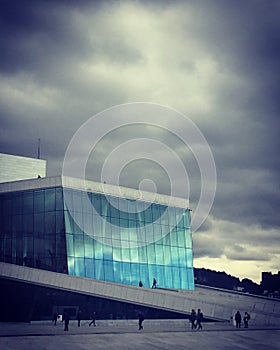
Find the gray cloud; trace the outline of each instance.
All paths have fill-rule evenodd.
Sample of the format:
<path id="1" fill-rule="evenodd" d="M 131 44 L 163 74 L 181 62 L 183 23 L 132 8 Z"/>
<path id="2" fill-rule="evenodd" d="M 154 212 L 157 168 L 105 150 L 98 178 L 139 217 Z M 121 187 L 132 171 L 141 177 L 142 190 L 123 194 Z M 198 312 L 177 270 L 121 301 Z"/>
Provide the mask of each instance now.
<path id="1" fill-rule="evenodd" d="M 41 137 L 42 157 L 48 160 L 48 175 L 60 175 L 64 155 L 71 138 L 81 125 L 93 115 L 116 104 L 137 101 L 153 102 L 169 106 L 183 113 L 194 121 L 207 139 L 215 158 L 218 180 L 216 196 L 210 217 L 194 236 L 194 252 L 197 260 L 208 257 L 209 268 L 212 260 L 225 256 L 230 260 L 250 262 L 256 254 L 256 262 L 263 259 L 268 268 L 275 269 L 279 251 L 275 248 L 279 235 L 280 218 L 279 214 L 279 134 L 280 46 L 279 1 L 260 2 L 252 1 L 241 2 L 216 0 L 211 2 L 174 1 L 146 2 L 38 1 L 2 1 L 0 5 L 1 54 L 0 59 L 0 84 L 1 152 L 30 156 L 37 156 L 37 139 Z M 88 165 L 88 174 L 97 181 L 108 153 L 125 140 L 143 136 L 161 141 L 176 151 L 184 163 L 189 176 L 191 208 L 195 211 L 201 190 L 200 171 L 196 160 L 190 149 L 174 136 L 165 131 L 142 127 L 119 130 L 106 137 L 92 153 Z M 156 182 L 158 191 L 169 193 L 168 177 L 159 167 L 147 161 L 136 160 L 124 169 L 121 176 L 121 183 L 135 188 L 148 175 Z M 178 178 L 176 190 L 180 196 L 180 187 L 185 186 L 185 179 Z M 155 122 L 161 120 L 162 115 L 155 115 Z M 268 257 L 269 251 L 274 251 L 269 262 Z M 157 154 L 159 160 L 165 154 Z M 81 153 L 84 146 L 81 142 Z"/>

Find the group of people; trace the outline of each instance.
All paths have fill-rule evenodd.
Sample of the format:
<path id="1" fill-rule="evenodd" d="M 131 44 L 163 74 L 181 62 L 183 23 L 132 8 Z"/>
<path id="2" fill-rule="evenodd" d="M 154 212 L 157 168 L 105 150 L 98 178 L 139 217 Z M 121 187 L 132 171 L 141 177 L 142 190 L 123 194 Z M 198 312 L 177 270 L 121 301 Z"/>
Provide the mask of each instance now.
<path id="1" fill-rule="evenodd" d="M 155 278 L 153 279 L 152 288 L 156 288 L 157 286 L 157 282 Z M 143 284 L 141 280 L 139 282 L 139 287 L 143 287 Z"/>
<path id="2" fill-rule="evenodd" d="M 64 331 L 69 331 L 69 327 L 70 317 L 67 311 L 64 311 L 62 317 L 62 322 L 64 322 Z M 80 327 L 82 318 L 82 311 L 80 310 L 78 310 L 76 317 L 78 327 Z M 94 311 L 93 314 L 91 316 L 91 320 L 89 324 L 89 326 L 94 325 L 92 326 L 96 327 L 96 314 Z M 53 314 L 53 317 L 52 322 L 55 324 L 53 325 L 57 325 L 57 321 L 59 318 L 58 312 L 56 310 Z"/>
<path id="3" fill-rule="evenodd" d="M 197 311 L 197 313 L 193 308 L 190 315 L 191 328 L 194 329 L 196 329 L 201 330 L 202 328 L 203 314 L 199 308 Z"/>
<path id="4" fill-rule="evenodd" d="M 64 311 L 62 317 L 62 322 L 64 322 L 64 331 L 69 331 L 69 327 L 70 317 L 67 311 Z M 57 321 L 60 317 L 57 311 L 56 310 L 53 314 L 53 317 L 52 321 L 56 327 L 57 324 Z M 78 322 L 78 326 L 80 326 L 80 319 L 78 319 L 79 311 L 77 315 Z"/>
<path id="5" fill-rule="evenodd" d="M 198 308 L 197 312 L 192 308 L 191 313 L 189 318 L 191 323 L 191 329 L 195 329 L 202 330 L 203 312 Z M 67 311 L 64 311 L 62 318 L 62 320 L 64 323 L 64 331 L 69 331 L 69 325 L 70 317 Z M 242 318 L 240 311 L 238 310 L 234 317 L 236 328 L 241 328 Z M 143 330 L 143 322 L 145 318 L 143 312 L 139 310 L 138 318 L 138 322 L 139 330 Z M 251 318 L 249 313 L 245 311 L 243 319 L 244 328 L 248 328 L 250 318 Z M 90 327 L 92 324 L 95 328 L 96 324 L 96 313 L 94 312 L 91 317 L 91 321 L 89 324 Z M 80 327 L 80 323 L 82 318 L 82 313 L 80 309 L 77 313 L 76 318 L 78 322 L 78 327 Z M 58 313 L 55 311 L 53 314 L 53 322 L 55 326 L 59 317 Z"/>
<path id="6" fill-rule="evenodd" d="M 239 309 L 236 313 L 234 318 L 235 322 L 236 328 L 241 328 L 242 317 L 240 312 Z M 247 312 L 246 311 L 243 318 L 244 328 L 248 328 L 249 324 L 250 316 L 251 315 Z"/>

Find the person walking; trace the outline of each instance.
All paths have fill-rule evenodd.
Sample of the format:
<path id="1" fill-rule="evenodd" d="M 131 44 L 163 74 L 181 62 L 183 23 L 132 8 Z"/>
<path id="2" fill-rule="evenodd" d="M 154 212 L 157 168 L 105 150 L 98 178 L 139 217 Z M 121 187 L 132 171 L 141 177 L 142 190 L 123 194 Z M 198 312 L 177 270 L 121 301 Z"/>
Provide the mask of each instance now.
<path id="1" fill-rule="evenodd" d="M 250 316 L 248 312 L 245 312 L 245 314 L 243 320 L 244 324 L 244 328 L 248 328 L 248 324 L 250 319 Z"/>
<path id="2" fill-rule="evenodd" d="M 241 328 L 241 322 L 242 318 L 240 312 L 241 311 L 237 311 L 235 315 L 235 318 L 236 328 Z"/>
<path id="3" fill-rule="evenodd" d="M 141 280 L 139 282 L 139 287 L 143 287 L 143 284 Z"/>
<path id="4" fill-rule="evenodd" d="M 80 323 L 82 318 L 82 311 L 80 310 L 78 310 L 76 318 L 78 322 L 78 327 L 80 327 Z"/>
<path id="5" fill-rule="evenodd" d="M 53 319 L 52 320 L 55 326 L 57 325 L 58 314 L 57 311 L 54 311 L 53 315 Z"/>
<path id="6" fill-rule="evenodd" d="M 63 316 L 64 324 L 64 331 L 69 331 L 69 323 L 70 319 L 69 314 L 65 311 Z"/>
<path id="7" fill-rule="evenodd" d="M 144 315 L 142 311 L 139 311 L 138 317 L 139 323 L 138 321 L 139 329 L 139 330 L 143 330 L 143 322 L 145 318 L 144 319 Z"/>
<path id="8" fill-rule="evenodd" d="M 157 284 L 157 282 L 155 278 L 153 280 L 152 288 L 156 288 Z"/>
<path id="9" fill-rule="evenodd" d="M 196 329 L 196 321 L 197 317 L 196 313 L 194 309 L 193 308 L 190 315 L 191 329 Z"/>
<path id="10" fill-rule="evenodd" d="M 198 330 L 202 329 L 202 324 L 201 324 L 203 320 L 203 314 L 200 309 L 198 309 L 197 314 L 197 320 L 196 327 L 198 327 Z"/>
<path id="11" fill-rule="evenodd" d="M 91 326 L 93 324 L 94 327 L 96 327 L 96 312 L 93 312 L 93 315 L 91 317 L 91 323 L 90 321 L 89 326 Z"/>

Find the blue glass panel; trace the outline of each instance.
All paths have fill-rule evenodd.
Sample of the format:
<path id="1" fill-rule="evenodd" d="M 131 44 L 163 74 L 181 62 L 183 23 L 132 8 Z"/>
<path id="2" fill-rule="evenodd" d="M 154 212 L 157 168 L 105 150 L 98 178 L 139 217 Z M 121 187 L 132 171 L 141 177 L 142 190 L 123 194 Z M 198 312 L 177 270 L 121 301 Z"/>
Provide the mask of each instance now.
<path id="1" fill-rule="evenodd" d="M 54 211 L 55 209 L 55 189 L 46 189 L 45 192 L 45 210 L 48 211 Z"/>
<path id="2" fill-rule="evenodd" d="M 101 199 L 100 201 L 101 195 L 96 194 L 92 194 L 92 200 L 91 198 L 92 204 L 95 210 L 98 214 L 99 216 L 101 213 Z"/>
<path id="3" fill-rule="evenodd" d="M 111 218 L 118 218 L 119 220 L 120 215 L 120 211 L 115 207 L 111 204 L 110 207 L 110 214 Z M 117 201 L 114 202 L 116 202 L 115 204 L 117 205 Z"/>
<path id="4" fill-rule="evenodd" d="M 163 281 L 159 280 L 158 281 L 157 274 L 157 266 L 154 264 L 149 264 L 148 266 L 149 276 L 150 286 L 152 286 L 154 277 L 157 281 L 158 285 L 158 287 L 163 286 Z"/>
<path id="5" fill-rule="evenodd" d="M 128 223 L 128 227 L 131 228 L 136 228 L 137 226 L 136 221 L 131 219 L 130 219 Z"/>
<path id="6" fill-rule="evenodd" d="M 149 273 L 148 266 L 147 264 L 140 264 L 139 275 L 139 281 L 141 280 L 142 282 L 144 287 L 150 287 Z"/>
<path id="7" fill-rule="evenodd" d="M 69 189 L 64 188 L 63 191 L 64 206 L 64 210 L 68 210 L 67 209 L 72 212 L 74 210 L 73 197 L 73 191 Z"/>
<path id="8" fill-rule="evenodd" d="M 56 203 L 56 210 L 63 210 L 63 192 L 62 188 L 57 188 L 55 189 Z"/>
<path id="9" fill-rule="evenodd" d="M 100 261 L 103 257 L 103 245 L 97 241 L 94 241 L 93 247 L 94 249 L 94 253 L 95 259 L 100 259 Z"/>
<path id="10" fill-rule="evenodd" d="M 11 198 L 6 198 L 3 196 L 4 199 L 2 199 L 2 206 L 3 204 L 2 208 L 4 216 L 6 215 L 10 215 L 10 214 L 12 211 L 12 202 Z"/>
<path id="11" fill-rule="evenodd" d="M 178 246 L 177 237 L 177 233 L 175 227 L 170 233 L 170 240 L 171 246 Z"/>
<path id="12" fill-rule="evenodd" d="M 163 248 L 164 264 L 165 265 L 171 265 L 171 247 L 166 245 L 164 245 Z"/>
<path id="13" fill-rule="evenodd" d="M 111 245 L 103 244 L 103 259 L 106 260 L 113 260 L 113 254 L 112 247 Z"/>
<path id="14" fill-rule="evenodd" d="M 93 233 L 93 224 L 92 215 L 88 213 L 83 213 L 83 228 L 82 226 L 83 232 L 85 232 L 86 234 Z"/>
<path id="15" fill-rule="evenodd" d="M 134 248 L 130 248 L 131 260 L 132 262 L 137 263 L 139 262 L 138 251 L 138 247 Z"/>
<path id="16" fill-rule="evenodd" d="M 126 228 L 130 227 L 129 226 L 129 220 L 127 219 L 125 219 L 121 217 L 120 222 L 120 226 Z"/>
<path id="17" fill-rule="evenodd" d="M 180 275 L 179 268 L 177 267 L 173 267 L 172 271 L 173 281 L 173 288 L 179 288 L 179 290 L 181 285 L 180 280 Z"/>
<path id="18" fill-rule="evenodd" d="M 72 195 L 73 197 L 73 208 L 74 212 L 82 212 L 82 199 L 81 192 L 77 191 L 73 191 Z"/>
<path id="19" fill-rule="evenodd" d="M 183 217 L 184 225 L 185 228 L 190 228 L 191 221 L 190 212 L 189 210 L 185 210 L 187 211 L 185 212 Z"/>
<path id="20" fill-rule="evenodd" d="M 155 204 L 153 204 L 152 207 L 152 214 L 153 222 L 157 221 L 160 217 L 161 215 L 160 206 Z"/>
<path id="21" fill-rule="evenodd" d="M 89 278 L 95 278 L 94 263 L 93 259 L 85 259 L 85 276 Z"/>
<path id="22" fill-rule="evenodd" d="M 27 214 L 29 213 L 33 213 L 33 192 L 25 192 L 23 196 L 23 213 Z"/>
<path id="23" fill-rule="evenodd" d="M 114 278 L 114 282 L 119 281 L 119 282 L 123 280 L 122 274 L 123 276 L 122 269 L 122 263 L 117 261 L 113 261 L 113 268 Z"/>
<path id="24" fill-rule="evenodd" d="M 133 285 L 137 286 L 139 282 L 140 278 L 140 275 L 139 264 L 135 263 L 132 263 L 131 266 L 131 285 Z"/>
<path id="25" fill-rule="evenodd" d="M 187 269 L 185 268 L 180 268 L 180 279 L 181 283 L 180 288 L 183 289 L 188 289 L 188 276 Z"/>
<path id="26" fill-rule="evenodd" d="M 150 264 L 154 264 L 156 263 L 155 254 L 155 249 L 154 244 L 151 244 L 147 246 L 147 251 L 148 263 Z"/>
<path id="27" fill-rule="evenodd" d="M 74 212 L 73 214 L 72 212 L 73 222 L 72 220 L 73 226 L 73 230 L 75 234 L 83 234 L 82 228 L 80 226 L 82 222 L 82 215 L 84 215 L 80 212 Z"/>
<path id="28" fill-rule="evenodd" d="M 23 196 L 21 195 L 17 195 L 13 196 L 13 214 L 15 215 L 24 213 L 23 212 Z"/>
<path id="29" fill-rule="evenodd" d="M 164 266 L 160 265 L 157 265 L 156 272 L 157 270 L 156 274 L 157 278 L 156 278 L 158 283 L 158 287 L 160 287 L 160 283 L 158 282 L 161 282 L 161 286 L 164 287 L 165 287 L 165 281 Z"/>
<path id="30" fill-rule="evenodd" d="M 144 215 L 144 219 L 146 223 L 151 223 L 153 221 L 152 216 L 152 210 L 151 205 L 145 210 Z"/>
<path id="31" fill-rule="evenodd" d="M 165 214 L 164 215 L 165 211 L 163 212 L 161 209 L 160 224 L 164 226 L 169 226 L 169 215 Z M 168 211 L 169 213 L 169 210 Z"/>
<path id="32" fill-rule="evenodd" d="M 186 229 L 185 231 L 186 243 L 186 247 L 191 248 L 192 248 L 192 240 L 191 233 L 190 229 Z"/>
<path id="33" fill-rule="evenodd" d="M 170 266 L 164 266 L 165 280 L 165 287 L 168 288 L 173 288 L 173 284 L 172 271 L 172 267 Z"/>
<path id="34" fill-rule="evenodd" d="M 84 235 L 85 254 L 85 257 L 89 258 L 93 258 L 94 257 L 93 240 L 92 238 L 87 235 Z"/>
<path id="35" fill-rule="evenodd" d="M 119 249 L 119 242 L 117 241 L 113 242 L 113 260 L 116 261 L 122 261 L 122 251 L 120 247 Z"/>
<path id="36" fill-rule="evenodd" d="M 95 278 L 101 280 L 105 280 L 103 264 L 103 260 L 99 260 L 97 258 L 94 262 L 95 276 Z"/>
<path id="37" fill-rule="evenodd" d="M 156 243 L 155 247 L 156 263 L 160 265 L 163 265 L 164 264 L 164 260 L 163 247 L 162 245 L 157 245 Z"/>
<path id="38" fill-rule="evenodd" d="M 173 246 L 172 245 L 170 249 L 171 251 L 171 262 L 172 266 L 178 266 L 178 248 Z"/>
<path id="39" fill-rule="evenodd" d="M 28 233 L 32 233 L 33 231 L 33 215 L 31 215 L 25 214 L 27 215 L 23 215 L 23 229 L 26 234 Z M 8 217 L 7 217 L 6 220 L 10 218 Z"/>
<path id="40" fill-rule="evenodd" d="M 193 267 L 193 258 L 192 249 L 188 249 L 187 248 L 186 253 L 187 267 Z"/>
<path id="41" fill-rule="evenodd" d="M 114 277 L 113 262 L 109 260 L 104 260 L 104 273 L 105 279 L 106 281 L 110 281 L 112 282 L 114 281 Z"/>
<path id="42" fill-rule="evenodd" d="M 107 200 L 105 196 L 102 196 L 101 199 L 101 215 L 105 217 L 108 216 L 108 204 Z"/>
<path id="43" fill-rule="evenodd" d="M 121 277 L 123 278 L 122 281 L 120 281 L 118 282 L 130 284 L 131 282 L 131 264 L 129 263 L 122 263 L 123 276 Z"/>
<path id="44" fill-rule="evenodd" d="M 161 226 L 157 224 L 154 224 L 153 227 L 154 240 L 156 241 L 157 240 L 160 238 L 161 238 L 162 234 Z"/>
<path id="45" fill-rule="evenodd" d="M 70 256 L 68 253 L 67 257 L 68 271 L 68 273 L 71 275 L 75 275 L 75 268 L 74 263 L 75 265 L 75 260 L 73 256 Z"/>
<path id="46" fill-rule="evenodd" d="M 85 263 L 84 258 L 77 258 L 76 256 L 75 261 L 75 274 L 76 276 L 85 277 Z"/>
<path id="47" fill-rule="evenodd" d="M 44 223 L 45 221 L 45 217 L 44 213 L 37 213 L 39 214 L 34 214 L 34 232 L 40 233 L 44 233 L 45 231 L 45 227 Z M 21 216 L 18 217 L 21 218 Z"/>
<path id="48" fill-rule="evenodd" d="M 184 229 L 181 228 L 181 229 L 177 227 L 177 234 L 178 246 L 181 247 L 186 247 L 186 239 Z"/>
<path id="49" fill-rule="evenodd" d="M 45 215 L 45 232 L 48 233 L 55 233 L 56 231 L 55 214 L 55 212 L 46 212 Z"/>
<path id="50" fill-rule="evenodd" d="M 92 206 L 90 202 L 90 196 L 89 198 L 88 193 L 83 191 L 84 192 L 80 192 L 82 205 L 82 212 L 85 213 L 92 214 Z"/>
<path id="51" fill-rule="evenodd" d="M 141 264 L 145 264 L 146 262 L 146 265 L 148 261 L 147 254 L 147 246 L 140 246 L 139 248 L 138 246 L 138 251 L 139 261 Z"/>
<path id="52" fill-rule="evenodd" d="M 63 211 L 56 211 L 55 216 L 56 216 L 55 219 L 55 223 L 56 227 L 55 231 L 56 233 L 60 233 L 64 232 L 64 222 Z"/>
<path id="53" fill-rule="evenodd" d="M 130 250 L 129 248 L 122 248 L 122 261 L 125 262 L 129 262 L 131 261 Z"/>
<path id="54" fill-rule="evenodd" d="M 83 257 L 85 256 L 84 245 L 84 239 L 83 235 L 74 235 L 74 245 L 75 257 Z"/>
<path id="55" fill-rule="evenodd" d="M 186 256 L 186 252 L 185 248 L 178 248 L 178 266 L 182 266 L 182 267 L 186 266 L 186 260 L 187 260 Z"/>
<path id="56" fill-rule="evenodd" d="M 170 240 L 170 233 L 169 233 L 163 237 L 162 240 L 162 244 L 168 246 L 170 246 L 171 245 Z"/>
<path id="57" fill-rule="evenodd" d="M 66 253 L 66 247 L 65 234 L 63 231 L 62 233 L 56 234 L 56 250 L 57 258 L 62 259 L 63 255 L 64 257 Z M 62 262 L 61 263 L 61 269 L 58 271 L 62 271 L 63 267 L 63 264 L 65 264 L 65 261 L 64 261 Z"/>

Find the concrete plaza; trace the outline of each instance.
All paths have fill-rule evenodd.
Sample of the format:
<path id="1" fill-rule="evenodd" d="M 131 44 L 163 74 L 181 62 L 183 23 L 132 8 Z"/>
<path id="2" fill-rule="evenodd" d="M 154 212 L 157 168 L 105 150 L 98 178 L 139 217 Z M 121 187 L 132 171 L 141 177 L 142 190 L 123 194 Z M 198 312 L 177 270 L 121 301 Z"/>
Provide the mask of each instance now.
<path id="1" fill-rule="evenodd" d="M 149 320 L 144 321 L 144 331 L 138 331 L 137 320 L 125 324 L 121 322 L 98 322 L 96 327 L 89 327 L 88 321 L 82 321 L 81 327 L 77 327 L 77 321 L 70 321 L 69 332 L 65 332 L 61 320 L 55 327 L 51 322 L 26 324 L 22 323 L 0 323 L 0 350 L 41 350 L 64 349 L 71 350 L 104 349 L 108 350 L 112 349 L 116 350 L 121 349 L 142 349 L 146 350 L 153 349 L 176 349 L 237 350 L 251 349 L 260 350 L 276 350 L 280 349 L 280 327 L 266 327 L 252 326 L 248 329 L 236 329 L 231 323 L 203 323 L 203 331 L 193 330 L 190 329 L 190 325 L 187 321 L 177 322 L 160 322 Z"/>

